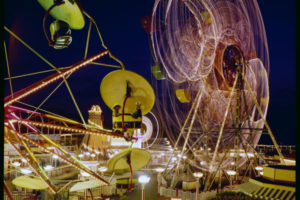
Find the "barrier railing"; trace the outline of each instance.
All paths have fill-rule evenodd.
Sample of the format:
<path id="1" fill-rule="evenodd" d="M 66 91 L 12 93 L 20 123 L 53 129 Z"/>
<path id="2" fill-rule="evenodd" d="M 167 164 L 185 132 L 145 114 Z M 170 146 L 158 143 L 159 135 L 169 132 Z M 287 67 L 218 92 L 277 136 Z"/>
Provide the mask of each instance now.
<path id="1" fill-rule="evenodd" d="M 104 185 L 106 186 L 101 186 L 97 188 L 92 189 L 92 193 L 94 198 L 103 196 L 107 196 L 120 195 L 127 191 L 123 190 L 125 189 L 116 189 L 116 186 L 112 185 L 107 185 L 109 186 Z M 80 197 L 84 197 L 86 196 L 82 193 L 76 192 L 72 193 L 70 193 L 70 197 L 75 196 L 79 198 Z M 91 198 L 89 193 L 87 193 L 87 199 Z"/>
<path id="2" fill-rule="evenodd" d="M 267 145 L 259 144 L 256 146 L 256 150 L 260 151 L 260 150 L 264 152 L 269 151 L 275 151 L 275 146 L 273 145 Z M 279 145 L 279 147 L 281 150 L 282 151 L 286 151 L 290 153 L 294 153 L 296 150 L 296 146 L 294 145 Z"/>
<path id="3" fill-rule="evenodd" d="M 173 197 L 177 197 L 182 199 L 183 200 L 193 200 L 196 198 L 196 194 L 195 192 L 185 191 L 184 190 L 168 188 L 164 187 L 160 187 L 160 195 L 168 198 Z M 217 193 L 218 192 L 214 190 L 212 191 L 203 192 L 199 193 L 199 200 L 205 200 L 216 196 Z"/>
<path id="4" fill-rule="evenodd" d="M 25 194 L 22 190 L 22 192 L 17 191 L 13 191 L 12 194 L 14 200 L 22 200 L 27 199 L 29 200 L 31 196 L 31 194 L 27 193 L 29 194 Z M 7 194 L 5 192 L 4 195 L 4 200 L 10 200 Z"/>

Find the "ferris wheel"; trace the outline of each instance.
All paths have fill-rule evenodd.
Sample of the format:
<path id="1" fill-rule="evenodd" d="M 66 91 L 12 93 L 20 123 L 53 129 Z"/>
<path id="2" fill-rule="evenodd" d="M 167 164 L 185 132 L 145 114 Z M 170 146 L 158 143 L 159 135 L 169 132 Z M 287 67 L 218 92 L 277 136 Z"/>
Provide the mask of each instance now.
<path id="1" fill-rule="evenodd" d="M 262 17 L 256 1 L 230 1 L 226 0 L 210 1 L 155 0 L 152 16 L 152 26 L 151 39 L 154 58 L 157 64 L 152 69 L 157 97 L 156 105 L 160 111 L 160 116 L 165 119 L 165 130 L 173 142 L 175 148 L 182 145 L 180 158 L 190 153 L 194 159 L 187 161 L 193 166 L 208 173 L 206 188 L 210 186 L 211 174 L 213 178 L 218 171 L 235 170 L 237 178 L 239 169 L 246 163 L 250 163 L 250 157 L 257 154 L 255 149 L 265 125 L 282 159 L 282 155 L 266 119 L 269 101 L 269 84 L 268 80 L 269 68 L 269 57 L 267 40 Z M 177 172 L 181 158 L 177 163 Z"/>

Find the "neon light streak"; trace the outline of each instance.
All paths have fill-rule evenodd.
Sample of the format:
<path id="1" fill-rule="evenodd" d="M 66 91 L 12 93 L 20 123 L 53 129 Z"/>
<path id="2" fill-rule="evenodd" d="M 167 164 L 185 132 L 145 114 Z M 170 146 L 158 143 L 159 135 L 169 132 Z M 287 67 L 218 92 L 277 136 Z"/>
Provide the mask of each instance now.
<path id="1" fill-rule="evenodd" d="M 28 124 L 39 127 L 49 128 L 53 129 L 62 130 L 70 132 L 80 133 L 98 135 L 107 135 L 115 137 L 123 138 L 123 135 L 118 133 L 112 132 L 107 130 L 103 131 L 105 130 L 90 131 L 85 129 L 77 128 L 67 127 L 60 125 L 56 125 L 48 123 L 34 122 L 35 121 L 17 119 L 16 122 L 18 122 L 24 124 Z"/>

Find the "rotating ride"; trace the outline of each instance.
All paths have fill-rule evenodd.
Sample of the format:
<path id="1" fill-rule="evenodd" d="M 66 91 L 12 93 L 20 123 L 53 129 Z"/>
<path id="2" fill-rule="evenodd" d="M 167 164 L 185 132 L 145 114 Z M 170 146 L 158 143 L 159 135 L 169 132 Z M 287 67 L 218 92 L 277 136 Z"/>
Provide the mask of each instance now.
<path id="1" fill-rule="evenodd" d="M 45 72 L 54 71 L 57 72 L 20 90 L 14 92 L 12 86 L 12 80 L 19 77 L 12 77 L 7 54 L 5 41 L 4 46 L 7 64 L 8 81 L 10 88 L 10 93 L 4 100 L 5 117 L 4 122 L 4 133 L 5 143 L 10 145 L 22 160 L 23 165 L 28 165 L 28 174 L 34 173 L 37 177 L 31 177 L 43 182 L 46 187 L 55 195 L 63 191 L 67 186 L 58 181 L 53 181 L 54 177 L 46 169 L 43 165 L 44 160 L 35 156 L 36 153 L 49 154 L 54 160 L 58 159 L 69 166 L 73 167 L 76 172 L 75 175 L 79 173 L 91 176 L 97 180 L 97 185 L 108 185 L 109 181 L 96 171 L 91 169 L 82 163 L 81 159 L 80 148 L 74 156 L 53 139 L 57 134 L 62 135 L 85 135 L 83 141 L 83 146 L 87 148 L 91 145 L 88 141 L 101 139 L 102 143 L 118 138 L 124 138 L 132 143 L 137 139 L 133 137 L 133 131 L 142 127 L 142 116 L 150 112 L 153 106 L 155 97 L 153 90 L 148 82 L 141 76 L 133 72 L 125 70 L 124 64 L 112 54 L 105 44 L 95 20 L 75 1 L 65 0 L 37 0 L 46 11 L 43 22 L 44 32 L 50 46 L 56 49 L 63 49 L 68 47 L 72 43 L 71 29 L 79 30 L 84 28 L 86 16 L 89 21 L 89 27 L 84 55 L 84 59 L 68 67 L 58 68 L 38 53 L 11 30 L 4 25 L 4 29 L 15 39 L 21 43 L 53 69 L 41 72 L 21 75 L 20 77 L 24 77 Z M 113 130 L 104 129 L 102 125 L 92 120 L 88 123 L 85 122 L 77 102 L 69 85 L 67 79 L 75 72 L 89 64 L 99 65 L 122 69 L 110 73 L 106 76 L 101 85 L 101 94 L 106 104 L 112 109 L 114 104 L 120 105 L 122 112 L 113 117 L 114 126 Z M 82 122 L 78 122 L 42 109 L 42 107 L 63 83 L 65 84 Z M 38 92 L 59 80 L 62 82 L 37 106 L 26 103 L 23 100 L 28 97 L 32 97 Z M 88 51 L 92 24 L 96 28 L 103 50 L 95 55 L 88 57 Z M 96 62 L 101 58 L 106 55 L 120 65 L 107 64 Z M 55 20 L 50 26 L 50 37 L 46 27 L 46 23 L 49 17 L 50 14 Z M 99 149 L 99 152 L 106 154 L 104 149 L 108 149 L 109 145 L 105 148 Z M 74 176 L 74 173 L 65 176 L 69 176 Z M 97 112 L 97 107 L 93 109 Z M 106 87 L 110 87 L 108 91 Z"/>
<path id="2" fill-rule="evenodd" d="M 113 129 L 124 134 L 124 138 L 128 141 L 131 141 L 133 136 L 133 132 L 138 129 L 142 128 L 142 116 L 147 114 L 152 108 L 154 104 L 155 99 L 154 92 L 150 84 L 141 76 L 133 72 L 125 70 L 117 70 L 110 73 L 102 80 L 100 88 L 102 98 L 108 107 L 112 110 L 113 114 Z"/>
<path id="3" fill-rule="evenodd" d="M 239 179 L 239 170 L 246 163 L 250 165 L 253 163 L 252 156 L 259 156 L 255 149 L 265 125 L 272 140 L 276 147 L 282 162 L 283 158 L 279 148 L 268 124 L 265 120 L 269 102 L 269 85 L 268 81 L 269 67 L 269 57 L 267 40 L 264 25 L 258 5 L 256 1 L 230 1 L 226 0 L 204 1 L 156 0 L 154 5 L 150 35 L 152 44 L 152 51 L 156 65 L 152 69 L 156 94 L 156 107 L 160 112 L 159 116 L 166 121 L 164 129 L 173 143 L 175 148 L 179 148 L 181 155 L 173 168 L 173 172 L 178 173 L 183 155 L 189 155 L 186 161 L 196 169 L 204 171 L 207 175 L 205 188 L 210 189 L 214 178 L 219 174 L 226 174 L 227 169 L 236 171 L 235 181 Z M 173 188 L 176 182 L 174 174 L 171 184 Z"/>
<path id="4" fill-rule="evenodd" d="M 85 24 L 84 15 L 83 17 L 82 9 L 77 5 L 76 1 L 72 1 L 56 0 L 52 1 L 46 0 L 38 0 L 39 4 L 47 11 L 44 17 L 43 21 L 43 25 L 45 36 L 49 43 L 49 45 L 56 49 L 60 49 L 68 47 L 72 41 L 71 29 L 79 30 L 83 28 Z M 56 20 L 50 24 L 50 30 L 51 38 L 46 29 L 46 24 L 49 14 L 55 18 Z"/>
<path id="5" fill-rule="evenodd" d="M 116 154 L 111 158 L 109 160 L 107 164 L 109 172 L 110 171 L 116 173 L 122 174 L 128 172 L 131 174 L 130 183 L 128 190 L 129 191 L 134 188 L 133 187 L 133 171 L 135 171 L 139 170 L 143 168 L 149 163 L 151 158 L 151 154 L 147 151 L 143 149 L 135 148 L 129 148 L 123 150 Z"/>

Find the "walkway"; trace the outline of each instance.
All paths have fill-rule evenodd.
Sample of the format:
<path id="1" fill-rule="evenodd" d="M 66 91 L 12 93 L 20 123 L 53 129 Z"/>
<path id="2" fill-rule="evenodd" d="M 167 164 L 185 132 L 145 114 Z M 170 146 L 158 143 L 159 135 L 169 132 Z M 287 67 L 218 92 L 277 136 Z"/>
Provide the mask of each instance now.
<path id="1" fill-rule="evenodd" d="M 158 190 L 157 175 L 150 172 L 139 171 L 134 173 L 135 178 L 137 178 L 137 180 L 140 175 L 146 175 L 151 177 L 150 182 L 145 185 L 145 200 L 162 200 L 169 199 L 169 198 L 158 197 Z M 127 195 L 127 198 L 123 200 L 141 200 L 141 184 L 138 184 L 136 190 L 133 192 Z"/>

